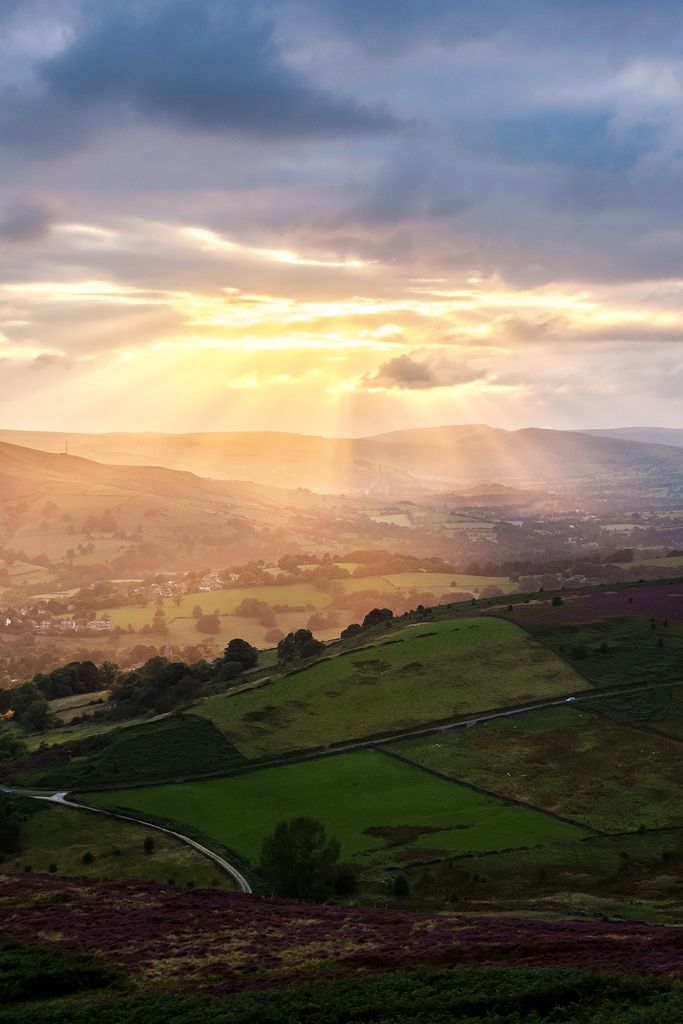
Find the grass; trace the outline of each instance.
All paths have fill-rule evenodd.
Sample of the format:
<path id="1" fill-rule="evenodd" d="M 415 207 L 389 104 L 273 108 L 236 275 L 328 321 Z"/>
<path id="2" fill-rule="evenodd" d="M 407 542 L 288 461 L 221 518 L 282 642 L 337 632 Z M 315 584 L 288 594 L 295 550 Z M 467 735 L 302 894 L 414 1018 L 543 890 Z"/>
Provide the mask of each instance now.
<path id="1" fill-rule="evenodd" d="M 583 711 L 561 707 L 528 713 L 431 738 L 404 741 L 392 748 L 411 761 L 490 790 L 581 821 L 600 830 L 611 832 L 637 830 L 640 826 L 661 827 L 683 824 L 681 806 L 683 799 L 683 776 L 680 769 L 681 746 L 676 741 L 647 734 Z"/>
<path id="2" fill-rule="evenodd" d="M 79 756 L 78 747 L 70 761 L 31 772 L 23 777 L 24 784 L 41 787 L 68 788 L 133 783 L 228 771 L 243 763 L 243 758 L 208 720 L 193 716 L 175 715 L 132 728 L 117 730 L 99 740 L 93 739 L 85 742 L 86 756 Z"/>
<path id="3" fill-rule="evenodd" d="M 679 883 L 683 859 L 683 832 L 677 829 L 639 834 L 590 837 L 575 843 L 551 844 L 526 850 L 510 850 L 486 856 L 466 855 L 432 868 L 426 881 L 422 869 L 417 866 L 407 871 L 412 886 L 423 900 L 450 900 L 469 913 L 480 909 L 488 913 L 494 900 L 497 912 L 519 915 L 598 916 L 607 914 L 630 920 L 647 920 L 680 925 L 683 897 Z"/>
<path id="4" fill-rule="evenodd" d="M 26 744 L 29 751 L 35 751 L 43 746 L 60 745 L 68 745 L 93 736 L 106 734 L 117 728 L 125 728 L 139 724 L 146 719 L 135 719 L 121 725 L 107 721 L 91 721 L 71 726 L 66 726 L 46 731 L 42 733 L 35 733 L 26 737 Z"/>
<path id="5" fill-rule="evenodd" d="M 372 1020 L 385 1024 L 509 1024 L 587 1024 L 678 1024 L 683 1014 L 683 994 L 676 982 L 635 975 L 621 975 L 552 968 L 536 969 L 488 967 L 483 969 L 377 971 L 336 980 L 323 979 L 312 982 L 301 975 L 298 985 L 255 989 L 217 998 L 163 990 L 148 992 L 145 996 L 127 991 L 15 1005 L 0 1011 L 1 1024 L 137 1024 L 143 1020 L 147 1024 L 267 1024 L 292 1024 L 299 1021 L 345 1024 Z"/>
<path id="6" fill-rule="evenodd" d="M 553 626 L 539 625 L 529 627 L 533 635 L 553 650 L 572 658 L 573 648 L 584 645 L 588 655 L 584 660 L 572 660 L 579 671 L 597 686 L 645 683 L 680 679 L 683 673 L 683 624 L 671 621 L 666 628 L 660 623 L 652 630 L 650 618 L 628 617 L 600 619 L 586 624 L 570 624 Z M 608 653 L 601 653 L 600 648 L 603 643 L 607 643 Z M 664 647 L 657 647 L 661 638 Z"/>
<path id="7" fill-rule="evenodd" d="M 245 757 L 258 758 L 415 726 L 432 721 L 584 689 L 588 685 L 571 668 L 513 624 L 500 619 L 483 619 L 426 623 L 406 629 L 381 646 L 335 658 L 251 692 L 232 696 L 219 695 L 205 700 L 194 710 L 213 721 Z"/>
<path id="8" fill-rule="evenodd" d="M 192 618 L 192 612 L 196 605 L 200 606 L 204 614 L 213 614 L 216 609 L 223 615 L 230 615 L 244 599 L 255 598 L 269 604 L 299 606 L 313 605 L 316 609 L 326 607 L 330 602 L 330 595 L 311 583 L 268 585 L 229 589 L 206 592 L 196 592 L 184 595 L 177 604 L 172 598 L 165 598 L 162 606 L 168 621 L 174 618 Z M 157 607 L 153 602 L 146 607 L 135 605 L 105 610 L 114 624 L 125 628 L 130 624 L 137 629 L 148 623 L 152 623 Z"/>
<path id="9" fill-rule="evenodd" d="M 683 740 L 683 685 L 673 685 L 652 690 L 648 689 L 638 693 L 607 695 L 591 702 L 591 709 L 634 725 L 646 725 Z"/>
<path id="10" fill-rule="evenodd" d="M 262 842 L 280 820 L 307 814 L 320 819 L 342 843 L 342 859 L 355 863 L 393 864 L 420 855 L 425 858 L 461 851 L 480 851 L 580 838 L 582 830 L 529 810 L 511 805 L 433 776 L 378 753 L 365 751 L 275 768 L 262 769 L 234 777 L 200 782 L 92 795 L 88 800 L 99 806 L 126 807 L 140 813 L 179 822 L 199 830 L 239 853 L 254 865 L 259 859 Z"/>
<path id="11" fill-rule="evenodd" d="M 35 872 L 48 872 L 51 863 L 57 865 L 58 873 L 97 880 L 110 879 L 118 880 L 135 879 L 166 883 L 171 878 L 181 887 L 192 881 L 198 886 L 209 887 L 217 883 L 222 888 L 233 888 L 230 877 L 219 871 L 207 859 L 184 844 L 141 825 L 111 820 L 88 813 L 58 806 L 42 805 L 40 811 L 32 815 L 22 826 L 22 849 L 18 855 L 9 855 L 0 866 L 1 873 L 23 873 L 27 864 Z M 144 853 L 143 842 L 148 835 L 154 838 L 155 848 L 152 854 Z M 83 863 L 83 857 L 89 851 L 93 856 L 93 863 Z"/>

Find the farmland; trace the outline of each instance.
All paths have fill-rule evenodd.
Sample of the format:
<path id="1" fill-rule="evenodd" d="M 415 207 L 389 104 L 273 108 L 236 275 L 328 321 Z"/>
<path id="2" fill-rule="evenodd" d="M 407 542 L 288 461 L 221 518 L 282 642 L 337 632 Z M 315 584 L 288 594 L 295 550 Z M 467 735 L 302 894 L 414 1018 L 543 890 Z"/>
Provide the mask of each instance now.
<path id="1" fill-rule="evenodd" d="M 511 805 L 433 776 L 378 753 L 364 751 L 276 768 L 262 769 L 231 778 L 93 795 L 87 799 L 98 806 L 129 808 L 142 814 L 176 821 L 195 828 L 233 849 L 253 864 L 258 862 L 262 842 L 279 820 L 304 814 L 321 819 L 329 833 L 340 838 L 343 858 L 353 863 L 393 865 L 416 858 L 442 857 L 454 852 L 480 851 L 580 838 L 584 833 L 581 829 L 530 810 Z"/>
<path id="2" fill-rule="evenodd" d="M 562 707 L 526 713 L 513 719 L 495 721 L 433 738 L 408 740 L 392 748 L 409 760 L 447 775 L 563 815 L 604 831 L 632 831 L 642 827 L 682 825 L 683 780 L 680 770 L 681 745 L 673 739 L 647 734 L 583 711 Z"/>
<path id="3" fill-rule="evenodd" d="M 189 775 L 226 772 L 243 764 L 243 758 L 208 720 L 195 716 L 178 715 L 85 738 L 73 746 L 69 760 L 34 769 L 19 779 L 23 784 L 48 788 L 106 785 L 152 781 Z"/>
<path id="4" fill-rule="evenodd" d="M 327 660 L 253 691 L 235 696 L 215 696 L 204 701 L 194 710 L 212 721 L 245 757 L 256 758 L 362 737 L 389 730 L 409 728 L 427 722 L 584 689 L 588 684 L 563 662 L 512 624 L 493 618 L 421 624 L 397 633 L 387 642 Z"/>
<path id="5" fill-rule="evenodd" d="M 529 627 L 532 635 L 558 653 L 565 656 L 596 686 L 666 682 L 683 678 L 683 623 L 672 621 L 666 624 L 635 616 L 623 616 L 619 618 L 598 619 L 591 622 L 563 625 L 534 625 Z M 524 622 L 522 613 L 516 621 Z"/>
<path id="6" fill-rule="evenodd" d="M 21 852 L 0 862 L 0 873 L 18 874 L 30 871 L 47 873 L 52 864 L 60 874 L 100 880 L 140 879 L 165 883 L 171 878 L 178 886 L 184 886 L 190 881 L 197 885 L 232 888 L 231 878 L 211 865 L 208 860 L 184 844 L 162 834 L 131 823 L 119 822 L 69 808 L 41 804 L 22 826 Z M 154 851 L 146 855 L 143 846 L 145 838 L 152 835 L 154 839 Z M 86 853 L 92 854 L 92 861 L 83 859 Z"/>
<path id="7" fill-rule="evenodd" d="M 644 725 L 683 740 L 683 685 L 674 685 L 628 694 L 613 694 L 591 701 L 591 709 L 637 726 Z"/>

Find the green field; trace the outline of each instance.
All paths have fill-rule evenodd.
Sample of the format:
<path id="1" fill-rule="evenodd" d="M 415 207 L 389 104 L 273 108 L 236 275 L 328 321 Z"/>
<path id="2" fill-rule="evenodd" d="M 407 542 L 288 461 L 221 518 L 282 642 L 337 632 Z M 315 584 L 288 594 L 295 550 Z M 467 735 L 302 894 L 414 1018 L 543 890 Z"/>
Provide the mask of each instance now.
<path id="1" fill-rule="evenodd" d="M 24 785 L 52 788 L 67 788 L 110 785 L 172 779 L 201 774 L 226 772 L 243 764 L 243 758 L 208 720 L 195 716 L 173 715 L 141 725 L 115 730 L 101 737 L 93 736 L 74 748 L 71 760 L 28 773 L 18 780 Z"/>
<path id="2" fill-rule="evenodd" d="M 178 617 L 191 619 L 193 610 L 198 604 L 204 614 L 213 614 L 216 610 L 223 615 L 230 615 L 244 599 L 255 598 L 272 605 L 288 605 L 297 607 L 311 605 L 319 609 L 330 604 L 330 595 L 311 583 L 268 585 L 185 594 L 178 602 L 171 598 L 164 599 L 163 608 L 168 621 Z M 115 625 L 125 628 L 130 624 L 137 629 L 153 621 L 157 606 L 153 602 L 146 607 L 135 605 L 105 610 L 98 614 L 107 614 Z"/>
<path id="3" fill-rule="evenodd" d="M 245 757 L 258 758 L 297 749 L 304 749 L 397 729 L 406 729 L 428 722 L 585 689 L 588 684 L 567 665 L 513 624 L 498 618 L 425 623 L 405 629 L 380 646 L 335 657 L 259 689 L 234 696 L 221 695 L 205 699 L 194 711 L 212 720 Z"/>
<path id="4" fill-rule="evenodd" d="M 26 820 L 22 828 L 22 848 L 19 854 L 7 857 L 0 867 L 2 873 L 24 872 L 28 864 L 33 872 L 48 872 L 50 864 L 56 864 L 60 874 L 97 879 L 141 879 L 165 883 L 171 879 L 179 886 L 185 886 L 190 879 L 198 886 L 218 885 L 223 888 L 234 888 L 230 877 L 213 866 L 209 860 L 182 843 L 143 826 L 112 820 L 68 808 L 41 804 L 40 809 Z M 143 844 L 146 837 L 152 835 L 155 844 L 154 853 L 145 854 Z M 82 862 L 85 852 L 93 853 L 93 862 L 89 864 Z"/>
<path id="5" fill-rule="evenodd" d="M 405 741 L 391 748 L 414 763 L 435 769 L 449 776 L 572 818 L 604 831 L 631 831 L 641 827 L 683 826 L 683 774 L 680 766 L 682 747 L 675 740 L 647 734 L 575 708 L 563 707 L 530 712 L 438 736 Z"/>
<path id="6" fill-rule="evenodd" d="M 406 872 L 412 887 L 422 899 L 449 900 L 467 913 L 480 911 L 489 912 L 494 899 L 497 913 L 525 916 L 606 917 L 654 921 L 679 925 L 683 911 L 683 896 L 679 884 L 683 860 L 683 830 L 673 829 L 639 834 L 595 836 L 575 842 L 548 844 L 542 847 L 504 851 L 483 858 L 477 854 L 461 856 L 432 867 L 426 879 L 422 866 L 407 867 Z"/>
<path id="7" fill-rule="evenodd" d="M 533 609 L 521 609 L 520 622 L 527 622 L 532 635 L 555 651 L 569 658 L 579 671 L 597 686 L 645 683 L 680 679 L 683 671 L 683 623 L 671 621 L 667 627 L 660 626 L 653 630 L 649 618 L 635 616 L 600 619 L 584 624 L 561 624 L 562 607 L 557 609 L 560 621 L 557 625 L 533 624 Z M 586 648 L 586 657 L 577 660 L 574 655 L 575 649 L 581 646 Z M 601 652 L 602 643 L 607 645 L 607 652 Z M 660 639 L 663 647 L 657 646 Z"/>
<path id="8" fill-rule="evenodd" d="M 625 694 L 613 694 L 591 701 L 591 709 L 634 725 L 645 725 L 683 740 L 683 685 L 674 685 L 667 687 L 662 687 L 655 689 L 644 689 L 640 692 Z"/>
<path id="9" fill-rule="evenodd" d="M 139 813 L 172 820 L 201 831 L 234 850 L 253 863 L 258 863 L 262 842 L 280 820 L 303 815 L 319 818 L 342 845 L 342 859 L 355 863 L 392 865 L 417 858 L 441 857 L 456 851 L 481 851 L 579 838 L 582 830 L 535 812 L 505 803 L 435 777 L 378 753 L 365 751 L 258 771 L 223 779 L 94 795 L 88 799 L 100 806 L 130 808 Z"/>

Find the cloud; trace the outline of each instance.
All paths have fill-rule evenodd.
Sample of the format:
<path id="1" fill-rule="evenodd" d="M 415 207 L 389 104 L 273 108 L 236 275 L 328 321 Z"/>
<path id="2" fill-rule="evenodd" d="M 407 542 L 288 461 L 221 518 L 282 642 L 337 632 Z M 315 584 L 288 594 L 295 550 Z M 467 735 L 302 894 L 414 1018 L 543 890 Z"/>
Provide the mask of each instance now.
<path id="1" fill-rule="evenodd" d="M 174 0 L 143 7 L 107 5 L 81 23 L 67 48 L 41 63 L 40 76 L 48 93 L 73 105 L 74 109 L 123 104 L 142 116 L 171 121 L 194 130 L 232 134 L 259 139 L 334 138 L 381 133 L 397 127 L 397 120 L 386 110 L 370 107 L 351 98 L 339 97 L 315 84 L 310 78 L 286 61 L 272 24 L 249 13 L 247 6 L 229 5 L 212 0 Z"/>
<path id="2" fill-rule="evenodd" d="M 375 374 L 365 375 L 362 386 L 371 390 L 422 390 L 468 384 L 483 379 L 484 375 L 461 361 L 439 354 L 431 355 L 419 360 L 405 353 L 381 364 Z"/>
<path id="3" fill-rule="evenodd" d="M 30 243 L 39 241 L 49 234 L 56 220 L 57 212 L 54 204 L 44 199 L 38 198 L 25 198 L 16 200 L 6 206 L 0 222 L 0 238 L 12 243 Z"/>

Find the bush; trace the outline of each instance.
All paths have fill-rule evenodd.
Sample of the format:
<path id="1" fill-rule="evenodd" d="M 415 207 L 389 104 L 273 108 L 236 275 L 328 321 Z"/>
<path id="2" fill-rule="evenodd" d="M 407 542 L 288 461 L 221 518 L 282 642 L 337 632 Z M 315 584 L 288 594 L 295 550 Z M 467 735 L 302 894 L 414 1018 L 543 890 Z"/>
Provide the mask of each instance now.
<path id="1" fill-rule="evenodd" d="M 152 854 L 155 848 L 155 839 L 151 836 L 146 836 L 143 843 L 143 847 L 145 854 L 149 855 Z"/>
<path id="2" fill-rule="evenodd" d="M 410 891 L 409 883 L 405 875 L 399 874 L 394 878 L 392 886 L 392 894 L 397 897 L 404 898 L 408 896 Z"/>
<path id="3" fill-rule="evenodd" d="M 82 864 L 89 865 L 93 863 L 95 858 L 91 851 L 86 851 L 82 857 Z"/>

